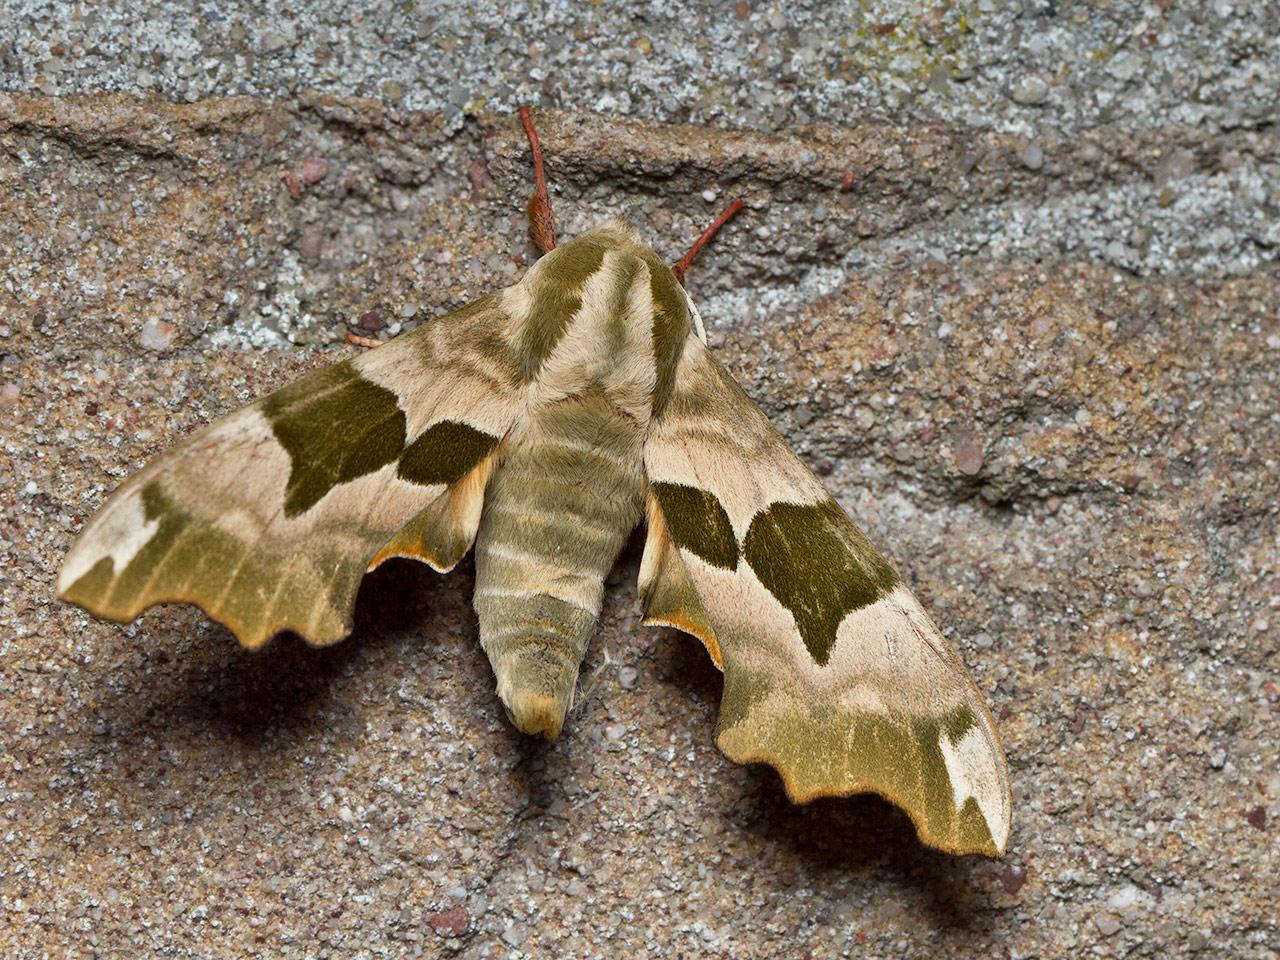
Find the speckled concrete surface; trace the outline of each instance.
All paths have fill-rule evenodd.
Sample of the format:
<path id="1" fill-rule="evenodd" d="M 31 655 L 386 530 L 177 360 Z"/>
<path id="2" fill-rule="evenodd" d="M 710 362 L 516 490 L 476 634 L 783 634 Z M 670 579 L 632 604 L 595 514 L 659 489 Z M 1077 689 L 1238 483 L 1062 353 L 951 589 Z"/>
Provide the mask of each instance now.
<path id="1" fill-rule="evenodd" d="M 851 117 L 907 118 L 924 114 L 960 124 L 1025 132 L 1046 123 L 1078 130 L 1109 122 L 1157 129 L 1172 122 L 1227 130 L 1272 121 L 1280 102 L 1280 15 L 1271 3 L 1223 0 L 1184 4 L 1125 0 L 1097 4 L 984 0 L 962 4 L 892 0 L 798 0 L 784 4 L 663 0 L 641 4 L 555 0 L 538 4 L 324 1 L 301 6 L 270 0 L 257 4 L 180 3 L 173 0 L 77 5 L 50 0 L 5 0 L 10 24 L 0 45 L 0 62 L 12 87 L 54 94 L 94 89 L 152 90 L 182 101 L 241 94 L 277 98 L 305 90 L 379 97 L 404 108 L 442 112 L 451 123 L 480 108 L 509 112 L 523 104 L 777 130 L 811 122 L 845 122 Z"/>
<path id="2" fill-rule="evenodd" d="M 672 86 L 673 107 L 607 77 L 613 49 L 661 59 L 668 78 L 691 56 L 725 55 L 713 22 L 679 42 L 661 16 L 643 21 L 651 51 L 624 33 L 600 40 L 611 11 L 579 14 L 558 83 L 517 78 L 502 95 L 477 73 L 461 100 L 432 82 L 395 97 L 360 78 L 415 76 L 416 63 L 384 54 L 471 33 L 446 10 L 419 41 L 402 6 L 335 29 L 329 71 L 307 59 L 314 17 L 344 23 L 331 3 L 291 20 L 278 10 L 247 18 L 245 40 L 282 21 L 295 38 L 263 57 L 243 57 L 235 30 L 211 22 L 196 57 L 142 14 L 96 10 L 81 42 L 42 23 L 80 10 L 13 2 L 0 32 L 0 309 L 0 956 L 572 957 L 1275 956 L 1280 578 L 1280 273 L 1276 261 L 1279 144 L 1271 104 L 1275 12 L 1217 3 L 1196 11 L 1032 9 L 1006 24 L 955 90 L 1011 92 L 947 114 L 928 92 L 888 107 L 897 74 L 879 67 L 845 87 L 738 64 L 789 110 L 759 108 L 736 80 L 708 99 Z M 711 743 L 720 679 L 693 640 L 638 626 L 636 540 L 611 578 L 605 613 L 564 738 L 551 746 L 524 740 L 505 723 L 469 611 L 470 569 L 444 577 L 404 563 L 365 583 L 354 638 L 323 652 L 284 637 L 253 657 L 193 609 L 159 608 L 128 628 L 99 623 L 50 599 L 53 574 L 71 536 L 117 481 L 187 430 L 353 348 L 339 344 L 345 329 L 383 338 L 515 277 L 532 254 L 521 218 L 528 162 L 507 105 L 533 91 L 569 109 L 540 114 L 562 233 L 623 214 L 673 260 L 712 211 L 741 194 L 751 207 L 689 274 L 717 351 L 866 529 L 901 565 L 961 651 L 1001 721 L 1014 783 L 1015 829 L 1004 861 L 958 860 L 920 848 L 905 817 L 873 798 L 791 808 L 771 772 L 729 765 Z M 1171 84 L 1144 67 L 1121 83 L 1113 57 L 1063 72 L 1026 55 L 1038 35 L 1065 58 L 1108 22 L 1118 49 L 1166 65 Z M 850 58 L 906 33 L 870 7 Z M 1020 103 L 1013 67 L 1050 78 L 1044 102 Z M 493 63 L 534 41 L 494 31 Z M 681 119 L 759 127 L 761 132 L 654 123 Z M 748 5 L 744 24 L 769 24 L 776 10 Z M 139 61 L 107 40 L 130 27 Z M 458 110 L 483 94 L 498 110 Z M 426 57 L 424 77 L 450 68 Z"/>

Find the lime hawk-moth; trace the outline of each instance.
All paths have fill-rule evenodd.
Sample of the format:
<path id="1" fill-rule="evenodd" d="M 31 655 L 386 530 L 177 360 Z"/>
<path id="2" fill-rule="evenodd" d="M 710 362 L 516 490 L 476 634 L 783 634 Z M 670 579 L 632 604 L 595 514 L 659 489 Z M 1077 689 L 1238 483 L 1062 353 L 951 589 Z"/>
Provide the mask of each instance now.
<path id="1" fill-rule="evenodd" d="M 537 139 L 526 111 L 520 111 L 533 150 L 536 191 L 529 205 L 531 231 L 542 255 L 518 282 L 344 362 L 319 370 L 196 432 L 126 481 L 85 526 L 59 572 L 57 595 L 103 617 L 126 622 L 157 602 L 195 603 L 253 649 L 286 629 L 322 646 L 348 635 L 361 576 L 391 557 L 408 557 L 448 572 L 475 545 L 474 608 L 502 703 L 520 731 L 557 737 L 601 606 L 605 578 L 634 526 L 647 527 L 639 581 L 646 623 L 673 626 L 700 639 L 725 678 L 716 743 L 735 762 L 772 764 L 794 801 L 874 791 L 907 811 L 924 843 L 955 853 L 1003 853 L 1011 819 L 1005 760 L 990 713 L 964 666 L 894 569 L 875 549 L 709 351 L 700 318 L 683 285 L 683 269 L 711 230 L 673 270 L 623 224 L 611 223 L 557 246 Z"/>

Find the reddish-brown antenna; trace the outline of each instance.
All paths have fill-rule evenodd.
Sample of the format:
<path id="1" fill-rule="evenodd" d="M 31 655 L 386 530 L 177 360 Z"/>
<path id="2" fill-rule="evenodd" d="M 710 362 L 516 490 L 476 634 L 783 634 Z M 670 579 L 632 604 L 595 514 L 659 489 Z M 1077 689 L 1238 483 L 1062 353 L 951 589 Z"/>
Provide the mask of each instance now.
<path id="1" fill-rule="evenodd" d="M 671 270 L 683 287 L 685 273 L 695 257 L 712 238 L 724 224 L 743 208 L 744 204 L 742 200 L 735 200 L 712 224 L 705 229 L 690 249 Z"/>
<path id="2" fill-rule="evenodd" d="M 546 182 L 540 145 L 531 117 L 530 107 L 520 107 L 518 113 L 528 138 L 531 150 L 534 170 L 535 190 L 528 202 L 526 209 L 530 224 L 530 232 L 534 242 L 542 253 L 546 253 L 555 248 L 556 244 L 553 219 Z"/>

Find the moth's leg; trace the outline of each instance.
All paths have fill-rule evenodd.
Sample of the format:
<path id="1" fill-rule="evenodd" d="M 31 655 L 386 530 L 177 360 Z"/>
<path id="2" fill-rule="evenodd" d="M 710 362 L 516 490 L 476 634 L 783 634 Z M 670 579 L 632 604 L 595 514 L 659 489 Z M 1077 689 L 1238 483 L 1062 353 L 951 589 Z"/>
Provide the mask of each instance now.
<path id="1" fill-rule="evenodd" d="M 539 250 L 544 254 L 555 248 L 556 244 L 553 219 L 545 177 L 540 144 L 531 119 L 531 113 L 529 107 L 521 107 L 518 112 L 529 141 L 534 169 L 535 191 L 528 201 L 526 209 L 530 222 L 530 233 Z"/>
<path id="2" fill-rule="evenodd" d="M 695 257 L 705 246 L 725 223 L 726 223 L 744 207 L 743 200 L 735 200 L 712 224 L 705 229 L 690 249 L 671 270 L 683 287 L 685 273 Z"/>

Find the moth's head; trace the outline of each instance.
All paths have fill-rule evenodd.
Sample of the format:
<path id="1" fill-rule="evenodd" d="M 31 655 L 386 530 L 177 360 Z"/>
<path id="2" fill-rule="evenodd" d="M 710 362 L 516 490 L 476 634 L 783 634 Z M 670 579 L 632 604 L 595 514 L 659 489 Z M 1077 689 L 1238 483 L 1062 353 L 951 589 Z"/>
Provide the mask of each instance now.
<path id="1" fill-rule="evenodd" d="M 683 287 L 685 273 L 694 258 L 724 224 L 743 208 L 744 202 L 737 199 L 699 236 L 686 254 L 672 267 L 667 267 L 652 249 L 643 243 L 630 227 L 619 221 L 612 221 L 566 244 L 557 245 L 540 144 L 529 107 L 525 106 L 517 111 L 528 138 L 532 156 L 535 188 L 526 208 L 530 223 L 530 236 L 544 254 L 524 280 L 535 291 L 543 290 L 564 300 L 560 308 L 581 296 L 585 281 L 599 270 L 608 256 L 612 265 L 630 263 L 649 275 L 656 322 L 659 315 L 687 326 L 691 318 L 700 340 L 706 341 L 705 326 Z"/>
<path id="2" fill-rule="evenodd" d="M 643 242 L 638 232 L 629 224 L 619 218 L 609 218 L 605 222 L 562 246 L 566 247 L 584 243 L 622 254 L 639 257 L 647 262 L 662 264 L 661 259 L 653 249 Z"/>
<path id="3" fill-rule="evenodd" d="M 598 247 L 638 257 L 646 263 L 661 266 L 684 294 L 685 272 L 698 253 L 723 226 L 744 207 L 741 200 L 735 200 L 702 233 L 676 265 L 668 268 L 651 248 L 645 245 L 632 229 L 616 219 L 563 246 L 572 247 L 576 244 L 586 244 L 575 256 L 594 256 L 581 251 Z M 523 105 L 518 114 L 527 134 L 534 164 L 534 192 L 525 208 L 529 218 L 529 235 L 541 251 L 549 256 L 562 250 L 556 245 L 556 224 L 552 215 L 552 203 L 547 191 L 547 173 L 543 168 L 543 151 L 532 121 L 532 111 Z M 698 320 L 698 332 L 701 338 L 706 339 L 700 317 L 690 301 L 689 309 Z"/>
<path id="4" fill-rule="evenodd" d="M 655 317 L 679 330 L 693 329 L 705 343 L 706 337 L 702 320 L 674 270 L 650 247 L 643 242 L 635 230 L 621 221 L 612 220 L 570 241 L 562 243 L 542 256 L 532 267 L 524 281 L 536 297 L 550 293 L 565 305 L 575 310 L 592 278 L 629 285 L 642 278 L 652 300 Z"/>

